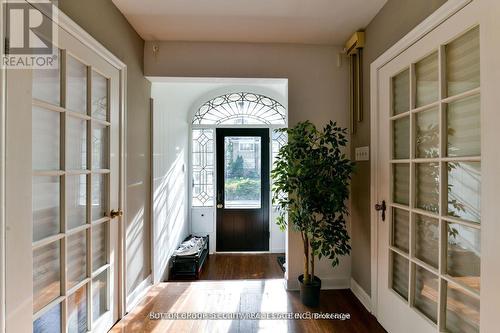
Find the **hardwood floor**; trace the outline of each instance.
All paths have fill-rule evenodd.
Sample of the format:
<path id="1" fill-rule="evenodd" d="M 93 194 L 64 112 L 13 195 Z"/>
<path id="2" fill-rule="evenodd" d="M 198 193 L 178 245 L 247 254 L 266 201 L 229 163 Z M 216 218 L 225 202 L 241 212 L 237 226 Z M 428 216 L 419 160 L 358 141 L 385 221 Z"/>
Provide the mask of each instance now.
<path id="1" fill-rule="evenodd" d="M 326 290 L 321 292 L 320 306 L 316 309 L 307 308 L 301 304 L 298 292 L 286 292 L 283 278 L 268 278 L 277 276 L 283 276 L 274 255 L 226 255 L 211 256 L 209 265 L 202 275 L 202 281 L 187 281 L 162 283 L 152 288 L 143 301 L 110 331 L 114 333 L 150 332 L 161 333 L 252 333 L 262 332 L 285 333 L 307 333 L 318 332 L 341 333 L 383 333 L 383 329 L 349 290 Z M 291 313 L 348 313 L 351 319 L 341 320 L 308 319 L 300 320 L 251 320 L 245 319 L 209 320 L 205 319 L 193 320 L 175 320 L 166 317 L 182 313 L 202 313 L 206 314 L 217 313 Z M 256 265 L 260 261 L 269 265 Z M 222 280 L 241 278 L 245 280 Z M 157 319 L 163 313 L 164 319 Z"/>
<path id="2" fill-rule="evenodd" d="M 340 333 L 379 333 L 386 332 L 365 309 L 354 296 L 350 290 L 327 290 L 321 292 L 321 303 L 318 309 L 310 309 L 301 304 L 298 292 L 287 292 L 284 288 L 284 280 L 280 279 L 264 280 L 203 281 L 189 282 L 173 282 L 163 283 L 153 288 L 141 304 L 114 327 L 110 332 L 117 333 L 147 332 L 164 333 L 216 333 L 252 333 L 262 332 L 285 333 L 321 332 Z M 303 313 L 308 311 L 327 313 L 348 313 L 351 318 L 347 320 L 239 320 L 171 320 L 167 319 L 153 320 L 149 318 L 152 312 L 157 319 L 162 312 L 171 315 L 175 313 L 261 313 L 284 313 L 288 312 Z"/>
<path id="3" fill-rule="evenodd" d="M 277 261 L 277 257 L 284 254 L 228 254 L 222 254 L 211 254 L 200 275 L 200 280 L 227 280 L 250 279 L 266 279 L 283 278 L 284 274 Z"/>

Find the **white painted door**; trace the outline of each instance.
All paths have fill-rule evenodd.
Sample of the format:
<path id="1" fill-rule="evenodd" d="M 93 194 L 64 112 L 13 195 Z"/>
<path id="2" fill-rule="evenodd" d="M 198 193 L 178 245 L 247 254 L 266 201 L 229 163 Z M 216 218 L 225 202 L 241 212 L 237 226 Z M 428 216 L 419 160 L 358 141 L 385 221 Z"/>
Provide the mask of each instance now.
<path id="1" fill-rule="evenodd" d="M 41 332 L 106 332 L 118 318 L 118 219 L 110 219 L 110 210 L 119 208 L 119 71 L 60 27 L 57 45 L 59 66 L 56 70 L 28 70 L 12 69 L 7 71 L 6 196 L 6 328 L 8 333 Z"/>
<path id="2" fill-rule="evenodd" d="M 484 219 L 481 202 L 492 193 L 482 192 L 482 183 L 497 177 L 494 173 L 486 174 L 482 168 L 487 153 L 482 145 L 482 121 L 487 110 L 482 110 L 483 84 L 493 83 L 481 79 L 481 52 L 488 52 L 488 47 L 482 44 L 479 1 L 473 1 L 380 69 L 378 79 L 378 108 L 377 195 L 380 205 L 384 200 L 387 206 L 385 222 L 380 214 L 377 224 L 378 228 L 377 319 L 390 332 L 424 333 L 429 332 L 480 332 L 480 317 L 481 267 L 485 257 L 481 250 L 482 226 L 498 221 Z M 494 137 L 500 143 L 500 130 Z"/>

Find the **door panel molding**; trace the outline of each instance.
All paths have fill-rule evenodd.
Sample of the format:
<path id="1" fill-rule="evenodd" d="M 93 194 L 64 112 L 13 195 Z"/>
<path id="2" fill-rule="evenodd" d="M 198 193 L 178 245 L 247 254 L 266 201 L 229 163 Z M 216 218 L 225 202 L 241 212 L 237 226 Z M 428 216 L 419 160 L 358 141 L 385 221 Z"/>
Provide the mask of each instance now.
<path id="1" fill-rule="evenodd" d="M 389 62 L 398 56 L 452 16 L 474 0 L 449 0 L 427 18 L 373 62 L 370 67 L 370 90 L 371 96 L 370 105 L 372 117 L 370 121 L 372 154 L 370 163 L 371 175 L 370 206 L 371 236 L 370 234 L 371 248 L 371 311 L 377 317 L 378 279 L 378 213 L 372 209 L 379 200 L 377 190 L 379 188 L 377 176 L 378 174 L 378 151 L 379 121 L 378 117 L 379 111 L 379 91 L 378 87 L 379 81 L 379 71 Z"/>

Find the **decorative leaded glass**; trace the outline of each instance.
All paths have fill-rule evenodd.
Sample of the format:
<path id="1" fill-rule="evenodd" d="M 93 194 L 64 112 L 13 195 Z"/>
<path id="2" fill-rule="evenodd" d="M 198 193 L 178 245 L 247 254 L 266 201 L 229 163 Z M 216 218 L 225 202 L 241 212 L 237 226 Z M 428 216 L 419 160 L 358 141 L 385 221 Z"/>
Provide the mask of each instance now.
<path id="1" fill-rule="evenodd" d="M 192 136 L 192 157 L 193 175 L 192 184 L 193 188 L 192 195 L 192 207 L 209 207 L 214 205 L 214 129 L 193 129 Z"/>
<path id="2" fill-rule="evenodd" d="M 273 162 L 272 168 L 274 168 L 274 164 L 276 161 L 277 156 L 280 150 L 288 141 L 288 137 L 286 132 L 282 132 L 277 130 L 273 130 L 272 133 L 272 164 Z M 285 198 L 286 194 L 282 192 L 279 194 L 280 198 Z M 273 186 L 270 187 L 274 190 L 274 189 Z"/>
<path id="3" fill-rule="evenodd" d="M 273 164 L 276 159 L 278 153 L 282 146 L 286 144 L 288 140 L 287 133 L 285 132 L 279 131 L 277 130 L 273 130 L 272 135 L 272 158 Z"/>
<path id="4" fill-rule="evenodd" d="M 201 106 L 194 116 L 193 124 L 214 125 L 219 125 L 223 124 L 230 125 L 255 124 L 286 125 L 286 111 L 284 106 L 275 100 L 265 96 L 257 94 L 244 92 L 234 93 L 219 96 L 207 102 Z"/>

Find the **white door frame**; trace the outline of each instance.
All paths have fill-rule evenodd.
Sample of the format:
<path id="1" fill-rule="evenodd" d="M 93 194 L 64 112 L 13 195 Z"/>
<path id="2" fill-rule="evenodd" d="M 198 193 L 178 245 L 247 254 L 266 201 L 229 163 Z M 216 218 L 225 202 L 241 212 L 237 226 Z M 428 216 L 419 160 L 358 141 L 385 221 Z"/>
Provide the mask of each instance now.
<path id="1" fill-rule="evenodd" d="M 379 124 L 378 120 L 379 108 L 378 90 L 379 74 L 380 69 L 406 50 L 445 21 L 474 0 L 449 0 L 384 53 L 371 64 L 370 69 L 370 87 L 371 99 L 370 103 L 371 121 L 370 119 L 372 153 L 371 160 L 371 187 L 370 191 L 371 251 L 371 311 L 377 317 L 378 279 L 378 223 L 379 213 L 372 208 L 379 202 L 377 178 L 378 172 L 378 148 Z"/>
<path id="2" fill-rule="evenodd" d="M 378 126 L 379 105 L 378 90 L 379 72 L 382 67 L 467 5 L 474 1 L 478 6 L 477 22 L 480 27 L 481 61 L 481 171 L 483 179 L 488 179 L 481 184 L 481 214 L 483 222 L 481 226 L 481 280 L 480 333 L 486 333 L 498 331 L 498 310 L 500 306 L 500 288 L 498 284 L 500 280 L 500 266 L 497 261 L 499 245 L 500 225 L 498 221 L 498 202 L 500 202 L 500 178 L 497 173 L 500 168 L 500 157 L 498 143 L 500 116 L 498 109 L 500 102 L 500 70 L 498 34 L 500 30 L 500 3 L 496 0 L 450 0 L 425 20 L 394 46 L 386 52 L 371 65 L 371 111 L 373 115 L 371 121 L 371 137 L 373 157 L 371 163 L 371 201 L 372 207 L 377 201 L 377 177 Z M 377 279 L 378 215 L 375 211 L 371 209 L 371 265 L 372 309 L 375 316 L 377 316 L 378 283 Z"/>
<path id="3" fill-rule="evenodd" d="M 119 106 L 119 169 L 119 209 L 123 211 L 123 215 L 119 220 L 119 243 L 118 247 L 119 253 L 118 276 L 119 284 L 116 288 L 119 290 L 118 313 L 118 317 L 121 318 L 126 314 L 126 223 L 127 219 L 126 200 L 126 154 L 127 142 L 125 133 L 127 124 L 126 123 L 127 104 L 126 100 L 127 94 L 127 65 L 116 56 L 108 50 L 92 36 L 59 9 L 55 9 L 54 15 L 56 15 L 58 21 L 58 25 L 80 41 L 84 45 L 92 50 L 108 62 L 114 67 L 119 70 L 120 76 L 119 91 L 120 89 Z"/>
<path id="4" fill-rule="evenodd" d="M 0 66 L 0 333 L 5 333 L 5 320 L 6 311 L 5 304 L 5 279 L 6 275 L 5 268 L 5 216 L 5 199 L 6 183 L 5 172 L 6 154 L 5 145 L 6 123 L 6 73 L 4 68 Z M 0 55 L 5 54 L 5 49 L 4 36 L 5 26 L 0 26 Z M 0 5 L 0 17 L 4 18 L 3 5 Z M 2 25 L 7 24 L 3 20 Z"/>
<path id="5" fill-rule="evenodd" d="M 57 24 L 63 29 L 101 57 L 114 67 L 119 70 L 120 75 L 119 90 L 119 157 L 119 207 L 124 213 L 119 222 L 119 262 L 118 266 L 119 284 L 117 287 L 119 293 L 118 300 L 118 317 L 121 318 L 125 315 L 125 284 L 125 232 L 124 221 L 126 221 L 126 209 L 125 205 L 126 199 L 125 183 L 126 177 L 126 162 L 125 158 L 126 146 L 126 139 L 125 132 L 126 126 L 127 66 L 117 57 L 109 51 L 99 42 L 59 9 L 54 6 L 53 11 L 54 17 L 57 17 Z M 5 323 L 5 279 L 6 275 L 5 266 L 5 245 L 6 241 L 5 236 L 5 195 L 6 191 L 5 172 L 6 150 L 5 152 L 6 132 L 6 125 L 5 121 L 6 109 L 6 92 L 5 69 L 0 68 L 0 333 L 4 333 L 6 328 Z M 4 54 L 4 30 L 2 26 L 0 29 L 1 50 L 0 54 Z M 0 6 L 0 17 L 3 17 L 3 6 Z M 38 9 L 43 11 L 43 7 Z"/>

